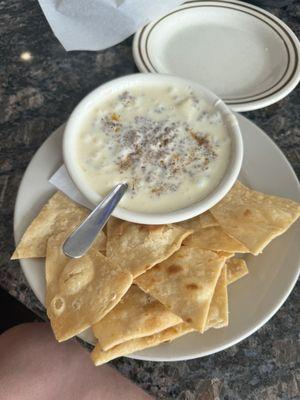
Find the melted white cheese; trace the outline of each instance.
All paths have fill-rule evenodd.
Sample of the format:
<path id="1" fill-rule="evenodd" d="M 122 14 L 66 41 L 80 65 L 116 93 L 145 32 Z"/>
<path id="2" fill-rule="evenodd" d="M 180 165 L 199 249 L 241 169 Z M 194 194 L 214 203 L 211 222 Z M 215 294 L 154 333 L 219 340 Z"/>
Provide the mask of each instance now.
<path id="1" fill-rule="evenodd" d="M 77 148 L 77 159 L 83 175 L 90 186 L 103 197 L 117 183 L 126 181 L 130 187 L 119 205 L 129 210 L 143 212 L 167 212 L 186 207 L 204 198 L 215 188 L 223 176 L 229 161 L 231 143 L 229 135 L 221 114 L 203 98 L 198 96 L 189 88 L 158 87 L 160 88 L 141 88 L 115 94 L 108 100 L 100 102 L 86 117 L 78 137 Z"/>

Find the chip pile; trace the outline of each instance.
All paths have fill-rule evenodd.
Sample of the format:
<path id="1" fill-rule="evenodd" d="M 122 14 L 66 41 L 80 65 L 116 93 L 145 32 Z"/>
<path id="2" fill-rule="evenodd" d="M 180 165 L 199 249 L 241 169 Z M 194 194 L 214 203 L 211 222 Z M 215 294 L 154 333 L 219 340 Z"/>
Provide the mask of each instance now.
<path id="1" fill-rule="evenodd" d="M 79 259 L 70 259 L 63 254 L 62 245 L 69 234 L 90 212 L 59 192 L 54 194 L 27 229 L 11 259 L 46 257 L 46 282 L 47 286 L 46 303 L 47 311 L 55 337 L 59 341 L 64 341 L 91 327 L 97 342 L 91 356 L 96 366 L 122 356 L 169 341 L 194 331 L 202 333 L 211 328 L 222 328 L 228 326 L 228 286 L 248 273 L 246 262 L 241 257 L 246 253 L 258 255 L 270 241 L 287 230 L 300 217 L 300 205 L 292 200 L 268 195 L 251 190 L 237 181 L 230 192 L 210 210 L 190 220 L 175 224 L 153 226 L 134 224 L 111 217 L 104 231 L 100 233 L 86 255 Z"/>

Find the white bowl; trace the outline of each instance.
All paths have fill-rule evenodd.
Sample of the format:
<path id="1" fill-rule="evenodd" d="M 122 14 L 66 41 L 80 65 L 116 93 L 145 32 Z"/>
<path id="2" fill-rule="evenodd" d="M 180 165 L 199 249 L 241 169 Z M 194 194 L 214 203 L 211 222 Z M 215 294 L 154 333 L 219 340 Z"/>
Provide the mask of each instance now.
<path id="1" fill-rule="evenodd" d="M 187 207 L 170 212 L 164 213 L 146 213 L 130 211 L 121 207 L 117 207 L 114 211 L 113 215 L 121 219 L 136 223 L 151 224 L 157 224 L 174 223 L 191 218 L 204 212 L 221 200 L 231 188 L 238 176 L 241 167 L 243 155 L 243 146 L 241 134 L 237 120 L 233 114 L 223 101 L 210 91 L 204 87 L 192 81 L 170 75 L 150 74 L 145 74 L 139 73 L 116 79 L 102 85 L 93 91 L 82 100 L 73 111 L 66 125 L 63 141 L 63 156 L 66 167 L 73 181 L 83 195 L 93 204 L 98 204 L 101 200 L 101 196 L 90 187 L 80 172 L 79 166 L 75 159 L 76 149 L 76 140 L 84 119 L 91 109 L 101 100 L 112 95 L 121 90 L 129 90 L 134 87 L 145 85 L 160 84 L 164 85 L 168 84 L 173 86 L 178 85 L 189 85 L 195 92 L 200 94 L 220 112 L 226 122 L 228 132 L 231 138 L 231 153 L 228 165 L 223 177 L 217 186 L 203 199 L 194 203 Z"/>

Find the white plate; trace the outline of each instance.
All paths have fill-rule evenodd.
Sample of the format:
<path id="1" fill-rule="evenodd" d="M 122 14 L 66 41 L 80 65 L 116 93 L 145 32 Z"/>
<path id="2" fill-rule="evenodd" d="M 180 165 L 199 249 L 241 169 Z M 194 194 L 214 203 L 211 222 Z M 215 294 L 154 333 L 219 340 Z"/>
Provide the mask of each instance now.
<path id="1" fill-rule="evenodd" d="M 217 330 L 212 329 L 203 335 L 192 333 L 171 343 L 136 353 L 133 358 L 156 361 L 170 361 L 190 359 L 207 355 L 224 349 L 240 341 L 251 334 L 268 321 L 284 302 L 295 284 L 299 273 L 300 255 L 299 241 L 300 233 L 300 224 L 296 223 L 288 232 L 276 239 L 267 247 L 262 255 L 256 257 L 246 256 L 251 274 L 229 287 L 230 327 Z M 275 144 L 257 127 L 242 116 L 237 115 L 244 141 L 245 152 L 242 170 L 242 179 L 253 188 L 272 194 L 284 196 L 300 201 L 300 190 L 297 178 L 287 160 Z M 48 182 L 49 177 L 54 173 L 62 162 L 61 147 L 61 138 L 64 127 L 59 127 L 39 149 L 28 166 L 19 189 L 15 209 L 14 221 L 15 241 L 19 241 L 24 231 L 54 190 Z M 45 292 L 44 260 L 21 260 L 21 266 L 29 284 L 40 301 L 44 304 Z M 86 335 L 80 336 L 87 340 L 92 341 L 91 336 Z"/>
<path id="2" fill-rule="evenodd" d="M 133 53 L 138 69 L 143 72 L 155 72 L 172 74 L 193 80 L 209 88 L 221 98 L 235 111 L 248 111 L 264 107 L 280 100 L 293 90 L 300 79 L 300 66 L 299 61 L 300 47 L 298 39 L 288 26 L 276 17 L 260 8 L 240 1 L 221 1 L 188 1 L 178 8 L 146 26 L 136 33 L 133 45 Z"/>

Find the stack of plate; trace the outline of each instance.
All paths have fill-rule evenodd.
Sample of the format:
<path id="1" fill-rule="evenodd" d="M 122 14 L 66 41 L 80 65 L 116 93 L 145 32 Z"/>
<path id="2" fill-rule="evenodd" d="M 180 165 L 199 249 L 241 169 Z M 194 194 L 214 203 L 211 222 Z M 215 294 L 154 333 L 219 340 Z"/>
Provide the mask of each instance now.
<path id="1" fill-rule="evenodd" d="M 133 53 L 137 66 L 141 72 L 156 72 L 176 75 L 194 80 L 209 88 L 226 102 L 234 111 L 248 111 L 264 107 L 279 101 L 294 89 L 300 78 L 300 70 L 299 59 L 300 48 L 298 39 L 288 26 L 276 17 L 260 8 L 240 1 L 196 1 L 186 2 L 178 8 L 141 29 L 134 37 Z"/>

